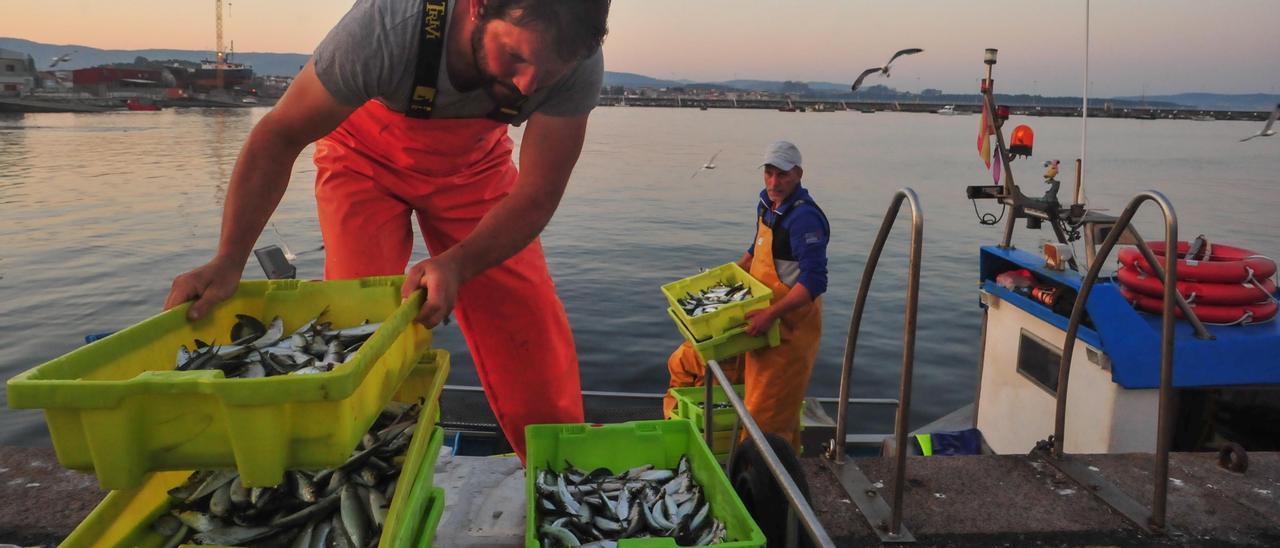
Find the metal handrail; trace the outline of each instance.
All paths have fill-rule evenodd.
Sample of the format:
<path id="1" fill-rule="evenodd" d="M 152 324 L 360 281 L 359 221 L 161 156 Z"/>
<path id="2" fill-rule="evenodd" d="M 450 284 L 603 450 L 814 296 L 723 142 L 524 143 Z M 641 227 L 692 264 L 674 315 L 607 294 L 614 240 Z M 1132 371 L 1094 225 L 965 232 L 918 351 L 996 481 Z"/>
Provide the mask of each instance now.
<path id="1" fill-rule="evenodd" d="M 1055 426 L 1052 453 L 1057 460 L 1063 457 L 1066 399 L 1071 361 L 1079 327 L 1089 295 L 1098 278 L 1105 259 L 1127 228 L 1140 205 L 1147 201 L 1157 202 L 1164 214 L 1166 247 L 1161 339 L 1161 372 L 1158 409 L 1157 441 L 1153 476 L 1155 482 L 1150 523 L 1154 528 L 1163 529 L 1165 522 L 1167 495 L 1169 448 L 1171 440 L 1172 417 L 1177 404 L 1172 401 L 1172 384 L 1175 316 L 1173 310 L 1175 303 L 1177 273 L 1177 219 L 1172 205 L 1164 195 L 1156 191 L 1150 190 L 1139 194 L 1130 201 L 1103 243 L 1083 280 L 1068 323 L 1060 364 L 1056 400 Z"/>
<path id="2" fill-rule="evenodd" d="M 705 366 L 711 374 L 706 376 L 705 389 L 705 397 L 703 402 L 704 430 L 708 447 L 712 447 L 713 423 L 713 392 L 716 382 L 725 387 L 724 392 L 738 417 L 740 425 L 745 426 L 747 432 L 764 459 L 770 472 L 781 486 L 790 506 L 791 512 L 800 519 L 813 542 L 821 547 L 835 547 L 834 543 L 821 524 L 812 508 L 805 499 L 799 488 L 781 462 L 748 410 L 745 404 L 732 388 L 731 383 L 716 360 L 708 360 Z"/>
<path id="3" fill-rule="evenodd" d="M 847 413 L 856 344 L 863 314 L 872 279 L 889 233 L 904 200 L 911 206 L 912 225 L 903 345 L 902 374 L 899 391 L 899 402 L 895 430 L 897 452 L 894 480 L 894 496 L 889 533 L 895 535 L 900 531 L 905 467 L 907 425 L 910 405 L 922 246 L 923 216 L 918 196 L 913 189 L 903 188 L 896 192 L 869 255 L 860 284 L 846 342 L 839 394 L 836 434 L 830 458 L 840 465 L 845 462 L 844 443 L 847 432 Z"/>

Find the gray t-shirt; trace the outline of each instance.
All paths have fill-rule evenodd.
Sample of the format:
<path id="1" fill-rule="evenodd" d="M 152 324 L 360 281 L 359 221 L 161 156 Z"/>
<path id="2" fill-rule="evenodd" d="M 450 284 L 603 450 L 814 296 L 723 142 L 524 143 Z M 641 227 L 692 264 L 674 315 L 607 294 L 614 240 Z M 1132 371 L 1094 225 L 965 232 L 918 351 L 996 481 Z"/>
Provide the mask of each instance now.
<path id="1" fill-rule="evenodd" d="M 313 56 L 317 76 L 328 92 L 344 105 L 359 106 L 372 99 L 379 100 L 392 109 L 401 112 L 407 111 L 415 71 L 423 0 L 359 0 L 317 47 Z M 534 91 L 513 124 L 524 123 L 535 110 L 545 115 L 566 117 L 586 114 L 596 106 L 603 79 L 603 54 L 598 52 L 581 62 L 552 86 Z M 432 116 L 440 118 L 484 118 L 495 108 L 494 102 L 482 89 L 461 94 L 452 86 L 445 63 L 441 62 L 439 72 L 438 91 Z M 450 2 L 447 17 L 451 20 L 455 3 Z M 446 41 L 449 24 L 446 20 Z"/>

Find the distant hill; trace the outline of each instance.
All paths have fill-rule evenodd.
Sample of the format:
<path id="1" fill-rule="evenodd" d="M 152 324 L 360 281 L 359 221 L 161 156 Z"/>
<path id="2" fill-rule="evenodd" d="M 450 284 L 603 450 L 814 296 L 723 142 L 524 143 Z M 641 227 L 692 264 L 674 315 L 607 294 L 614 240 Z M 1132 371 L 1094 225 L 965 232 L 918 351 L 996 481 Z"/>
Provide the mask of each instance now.
<path id="1" fill-rule="evenodd" d="M 756 80 L 746 80 L 741 79 L 722 82 L 719 83 L 735 88 L 749 90 L 775 92 L 781 92 L 786 82 L 780 81 Z M 811 81 L 797 82 L 808 86 L 812 91 L 827 93 L 847 93 L 850 87 L 850 83 L 838 83 Z"/>
<path id="2" fill-rule="evenodd" d="M 632 73 L 606 71 L 604 78 L 603 85 L 608 86 L 639 87 L 650 87 L 657 88 L 674 87 L 686 84 L 679 81 L 659 79 Z"/>
<path id="3" fill-rule="evenodd" d="M 1180 93 L 1182 94 L 1139 97 L 1122 97 L 1116 98 L 1134 101 L 1161 101 L 1194 106 L 1205 109 L 1222 110 L 1246 110 L 1269 111 L 1280 103 L 1280 95 L 1274 94 L 1226 94 L 1204 93 Z"/>
<path id="4" fill-rule="evenodd" d="M 206 59 L 213 59 L 214 55 L 211 51 L 162 49 L 127 50 L 107 50 L 72 44 L 60 45 L 39 43 L 23 39 L 0 37 L 0 48 L 23 52 L 32 56 L 38 69 L 45 71 L 54 57 L 67 53 L 72 53 L 70 62 L 58 64 L 58 69 L 76 69 L 114 63 L 130 63 L 140 56 L 153 60 L 174 59 L 197 62 Z M 294 75 L 309 58 L 309 54 L 246 52 L 236 52 L 231 61 L 250 64 L 258 75 Z"/>

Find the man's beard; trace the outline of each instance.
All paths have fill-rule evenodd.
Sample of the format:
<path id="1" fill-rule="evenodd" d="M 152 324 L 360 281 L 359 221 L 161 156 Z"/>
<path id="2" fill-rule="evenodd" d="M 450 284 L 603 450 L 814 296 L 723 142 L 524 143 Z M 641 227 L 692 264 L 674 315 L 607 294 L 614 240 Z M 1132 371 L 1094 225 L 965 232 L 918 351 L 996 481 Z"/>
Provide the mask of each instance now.
<path id="1" fill-rule="evenodd" d="M 473 30 L 471 37 L 473 60 L 475 71 L 480 81 L 479 86 L 497 105 L 506 105 L 513 104 L 523 97 L 518 88 L 511 83 L 500 81 L 487 70 L 483 64 L 484 54 L 483 36 L 489 21 L 485 20 L 479 23 Z"/>

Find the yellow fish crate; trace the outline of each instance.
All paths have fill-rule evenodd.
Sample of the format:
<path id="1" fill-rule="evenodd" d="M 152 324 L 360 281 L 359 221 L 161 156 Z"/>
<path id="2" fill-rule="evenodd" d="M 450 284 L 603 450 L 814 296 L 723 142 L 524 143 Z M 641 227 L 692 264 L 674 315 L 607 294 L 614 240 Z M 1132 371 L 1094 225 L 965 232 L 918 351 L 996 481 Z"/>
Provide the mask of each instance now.
<path id="1" fill-rule="evenodd" d="M 6 392 L 10 408 L 43 408 L 59 462 L 67 468 L 95 472 L 103 489 L 135 488 L 150 471 L 237 468 L 246 487 L 279 485 L 286 469 L 328 468 L 343 463 L 369 426 L 430 347 L 431 332 L 412 320 L 423 300 L 422 292 L 401 301 L 401 276 L 322 282 L 283 280 L 242 282 L 236 294 L 199 322 L 186 320 L 187 305 L 179 306 L 9 379 Z M 228 380 L 220 370 L 175 371 L 177 349 L 198 338 L 209 341 L 225 340 L 239 313 L 261 318 L 282 317 L 287 334 L 323 312 L 325 320 L 340 328 L 381 321 L 379 328 L 347 362 L 326 373 Z"/>

